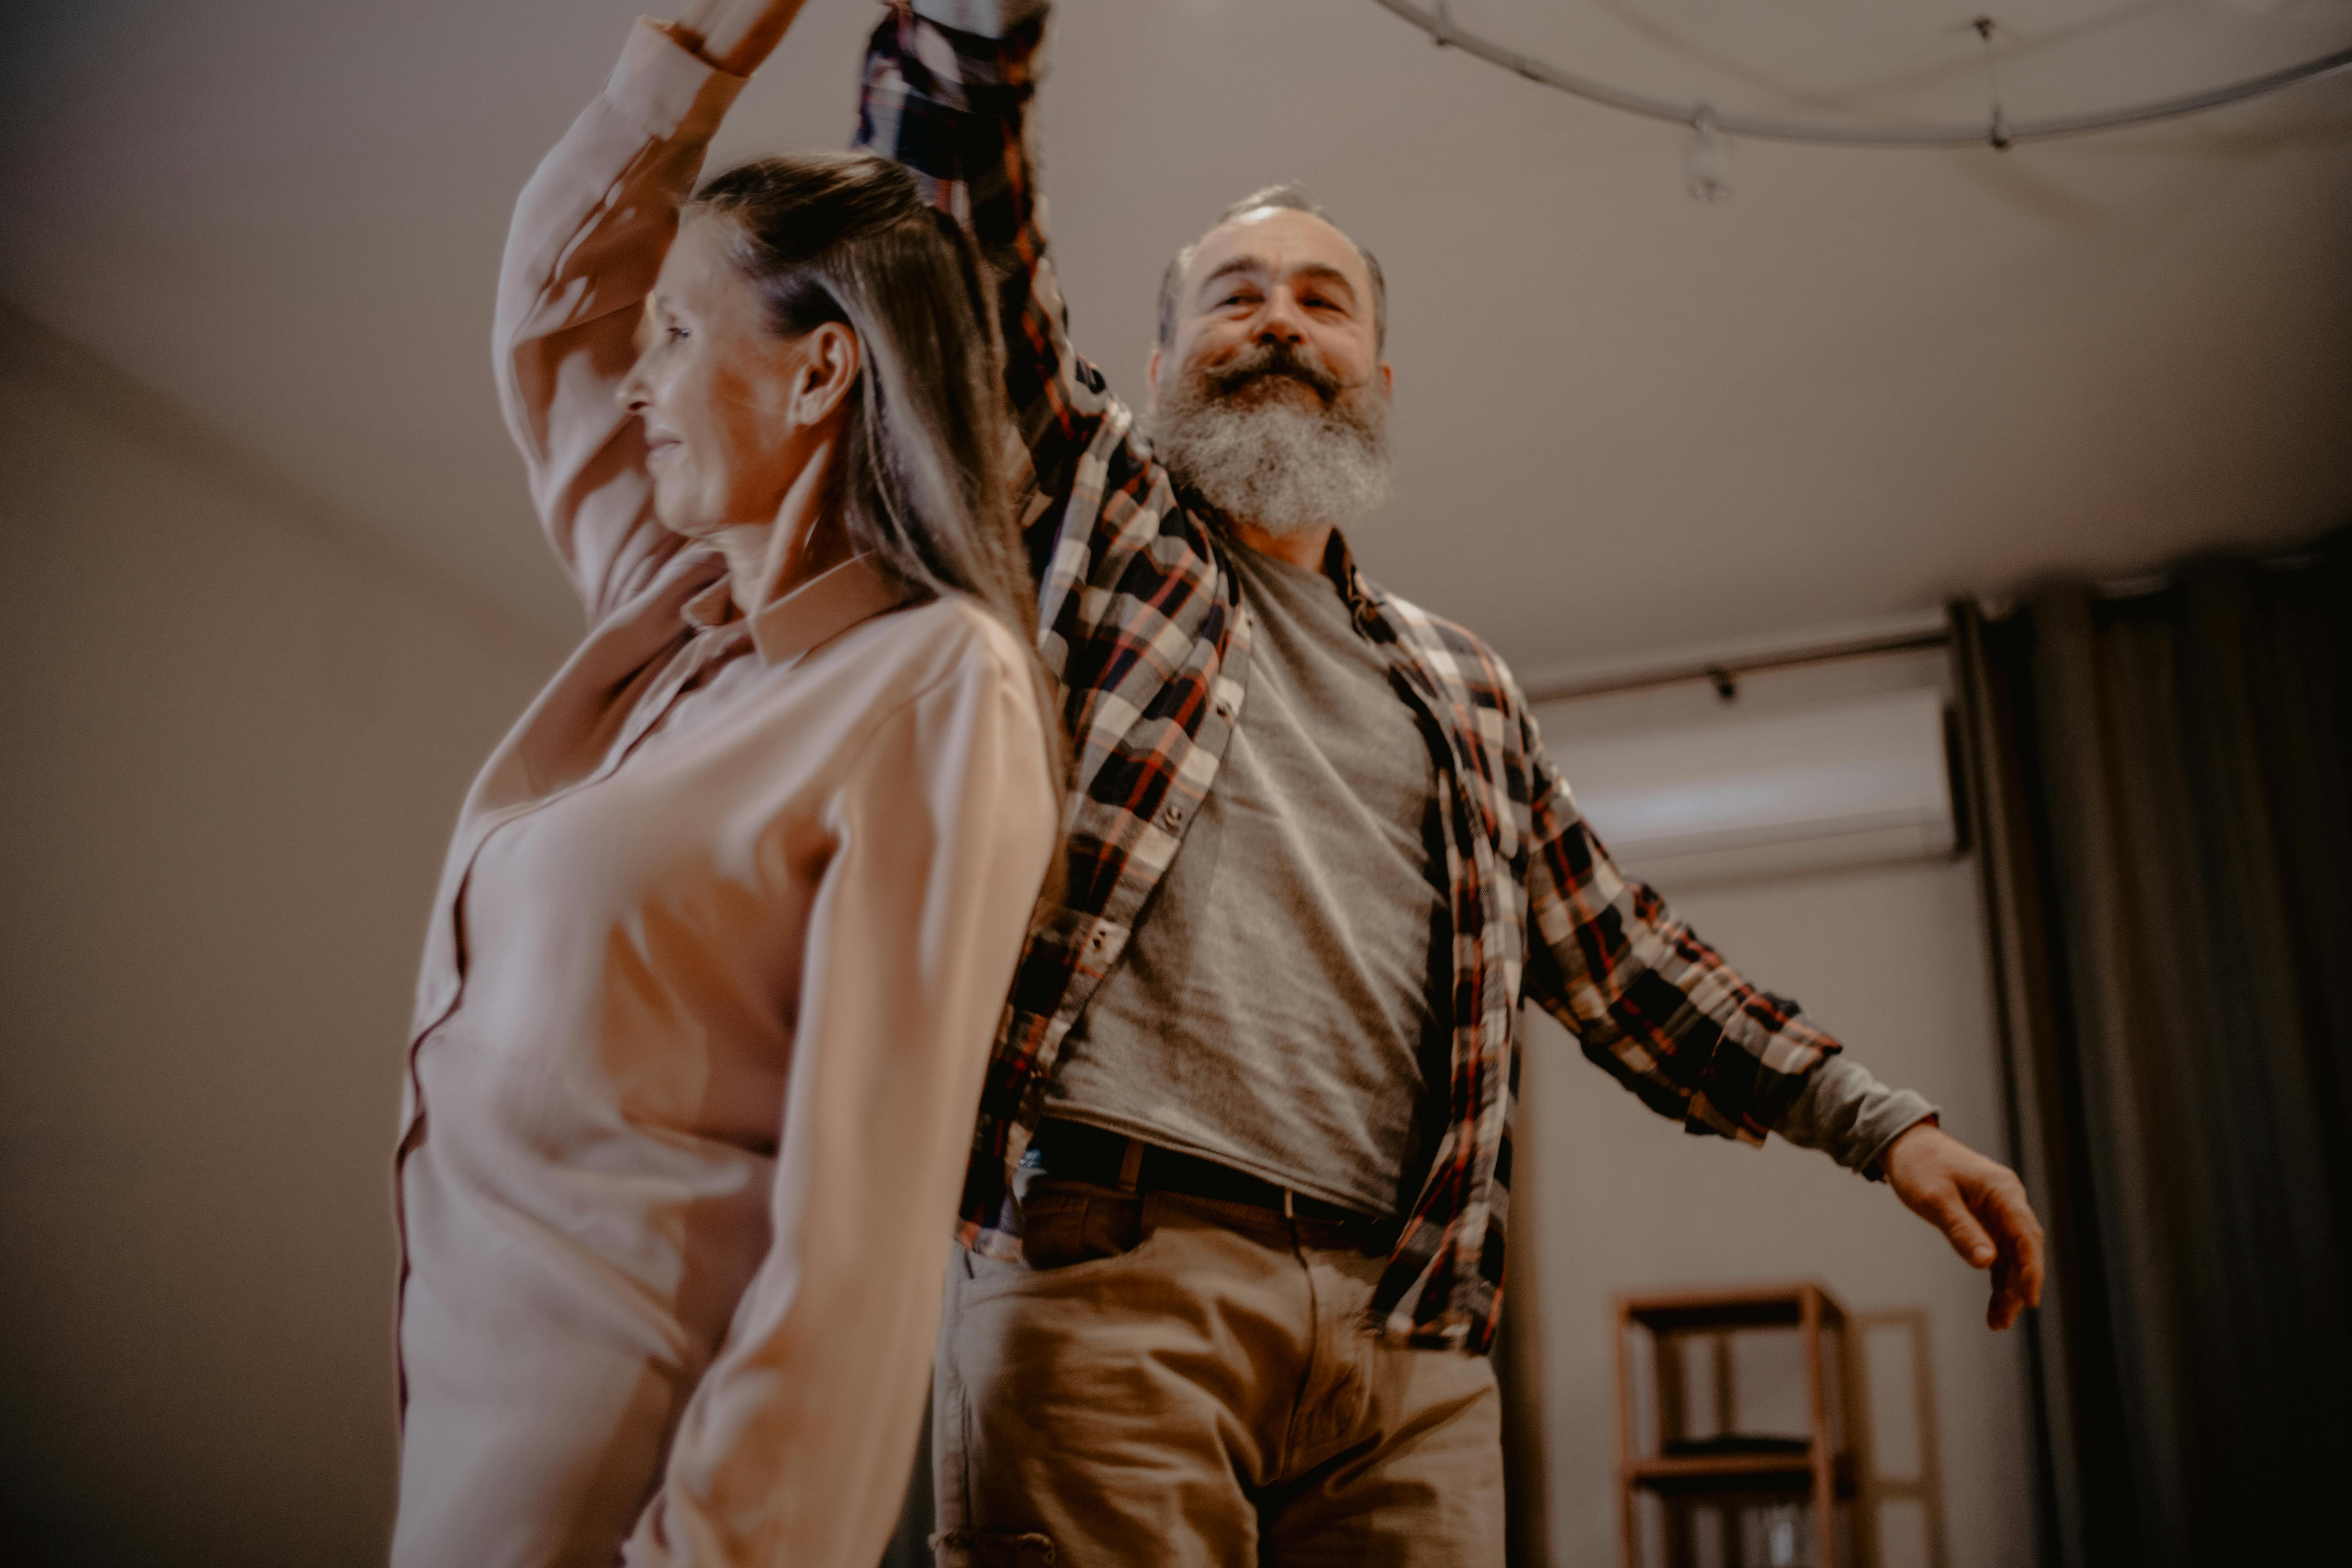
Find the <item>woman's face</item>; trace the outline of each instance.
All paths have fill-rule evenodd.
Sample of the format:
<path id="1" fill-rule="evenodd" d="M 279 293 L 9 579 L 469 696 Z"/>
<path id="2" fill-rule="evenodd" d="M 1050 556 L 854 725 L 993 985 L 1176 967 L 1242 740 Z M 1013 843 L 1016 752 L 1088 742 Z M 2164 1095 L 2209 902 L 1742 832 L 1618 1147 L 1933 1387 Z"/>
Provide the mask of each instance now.
<path id="1" fill-rule="evenodd" d="M 639 331 L 639 358 L 619 389 L 621 401 L 642 420 L 656 515 L 668 529 L 689 537 L 705 538 L 731 526 L 771 523 L 813 448 L 813 427 L 839 407 L 840 397 L 810 397 L 833 378 L 820 363 L 825 329 L 790 340 L 769 331 L 758 289 L 729 256 L 733 232 L 726 219 L 698 214 L 685 219 L 656 278 Z"/>

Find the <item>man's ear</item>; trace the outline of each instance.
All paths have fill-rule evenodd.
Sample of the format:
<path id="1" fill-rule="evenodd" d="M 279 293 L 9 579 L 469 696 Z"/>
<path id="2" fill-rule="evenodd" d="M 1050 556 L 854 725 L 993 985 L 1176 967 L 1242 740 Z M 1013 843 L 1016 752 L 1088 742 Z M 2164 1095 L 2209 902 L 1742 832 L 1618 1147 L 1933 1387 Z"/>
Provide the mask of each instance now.
<path id="1" fill-rule="evenodd" d="M 1379 369 L 1384 383 L 1384 392 L 1393 394 L 1393 369 L 1389 361 L 1381 360 Z"/>

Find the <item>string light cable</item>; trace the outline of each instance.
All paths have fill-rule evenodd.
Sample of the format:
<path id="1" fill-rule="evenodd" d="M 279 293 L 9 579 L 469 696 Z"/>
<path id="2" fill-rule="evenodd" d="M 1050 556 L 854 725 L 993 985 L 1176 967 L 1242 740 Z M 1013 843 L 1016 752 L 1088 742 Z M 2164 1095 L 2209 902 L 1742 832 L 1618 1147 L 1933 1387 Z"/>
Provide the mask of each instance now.
<path id="1" fill-rule="evenodd" d="M 1375 0 L 1376 4 L 1430 36 L 1436 47 L 1455 48 L 1529 80 L 1602 106 L 1693 129 L 1706 163 L 1725 137 L 1861 148 L 1909 149 L 1985 144 L 2002 151 L 2016 143 L 2084 134 L 2175 119 L 2250 100 L 2352 67 L 2352 45 L 2294 64 L 2200 91 L 2082 114 L 2012 121 L 2002 107 L 1991 71 L 1991 47 L 1999 25 L 1987 16 L 1964 24 L 1983 41 L 1991 100 L 1988 119 L 1981 123 L 1880 127 L 1849 126 L 1719 111 L 1706 103 L 1683 104 L 1620 88 L 1558 68 L 1504 46 L 1454 21 L 1448 0 L 1423 5 L 1410 0 Z M 1727 183 L 1708 170 L 1695 168 L 1690 181 L 1694 195 L 1714 200 Z"/>

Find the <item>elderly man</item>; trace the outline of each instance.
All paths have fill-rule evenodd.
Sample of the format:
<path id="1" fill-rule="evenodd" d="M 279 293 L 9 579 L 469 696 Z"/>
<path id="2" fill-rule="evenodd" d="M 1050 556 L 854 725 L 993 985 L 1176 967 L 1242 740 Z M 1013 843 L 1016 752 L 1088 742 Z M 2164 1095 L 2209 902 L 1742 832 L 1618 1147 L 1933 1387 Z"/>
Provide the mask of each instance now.
<path id="1" fill-rule="evenodd" d="M 912 168 L 941 210 L 971 226 L 997 273 L 1010 400 L 1031 464 L 1026 538 L 1040 586 L 1041 647 L 1061 684 L 1077 760 L 1065 892 L 1033 927 L 985 1082 L 940 1347 L 933 1434 L 943 1563 L 1498 1563 L 1502 1531 L 1497 1394 L 1486 1352 L 1501 1310 L 1519 1004 L 1532 999 L 1576 1033 L 1588 1057 L 1689 1130 L 1759 1142 L 1774 1131 L 1890 1184 L 1994 1280 L 1989 1321 L 2004 1328 L 2041 1289 L 2041 1232 L 2014 1175 L 1941 1132 L 1923 1100 L 1880 1085 L 1789 1002 L 1751 986 L 1607 858 L 1550 763 L 1509 672 L 1483 643 L 1366 580 L 1339 531 L 1386 495 L 1385 294 L 1378 264 L 1292 187 L 1238 201 L 1167 268 L 1140 422 L 1068 344 L 1028 133 L 1045 7 L 1025 0 L 913 0 L 885 14 L 866 55 L 858 142 Z"/>

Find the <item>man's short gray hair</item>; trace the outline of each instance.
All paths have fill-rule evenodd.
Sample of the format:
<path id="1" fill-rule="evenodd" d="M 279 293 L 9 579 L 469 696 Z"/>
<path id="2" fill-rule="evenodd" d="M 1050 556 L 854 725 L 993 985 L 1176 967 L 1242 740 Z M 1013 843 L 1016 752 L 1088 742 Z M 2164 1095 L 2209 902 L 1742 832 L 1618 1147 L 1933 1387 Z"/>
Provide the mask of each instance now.
<path id="1" fill-rule="evenodd" d="M 1228 205 L 1210 226 L 1210 230 L 1250 212 L 1271 208 L 1299 211 L 1331 223 L 1328 214 L 1297 184 L 1283 183 L 1263 188 Z M 1196 255 L 1200 243 L 1197 239 L 1179 249 L 1164 272 L 1159 299 L 1157 342 L 1163 351 L 1172 344 L 1176 321 L 1178 295 L 1182 278 Z M 1377 350 L 1384 352 L 1386 316 L 1385 279 L 1380 263 L 1369 249 L 1349 237 L 1372 281 Z"/>

